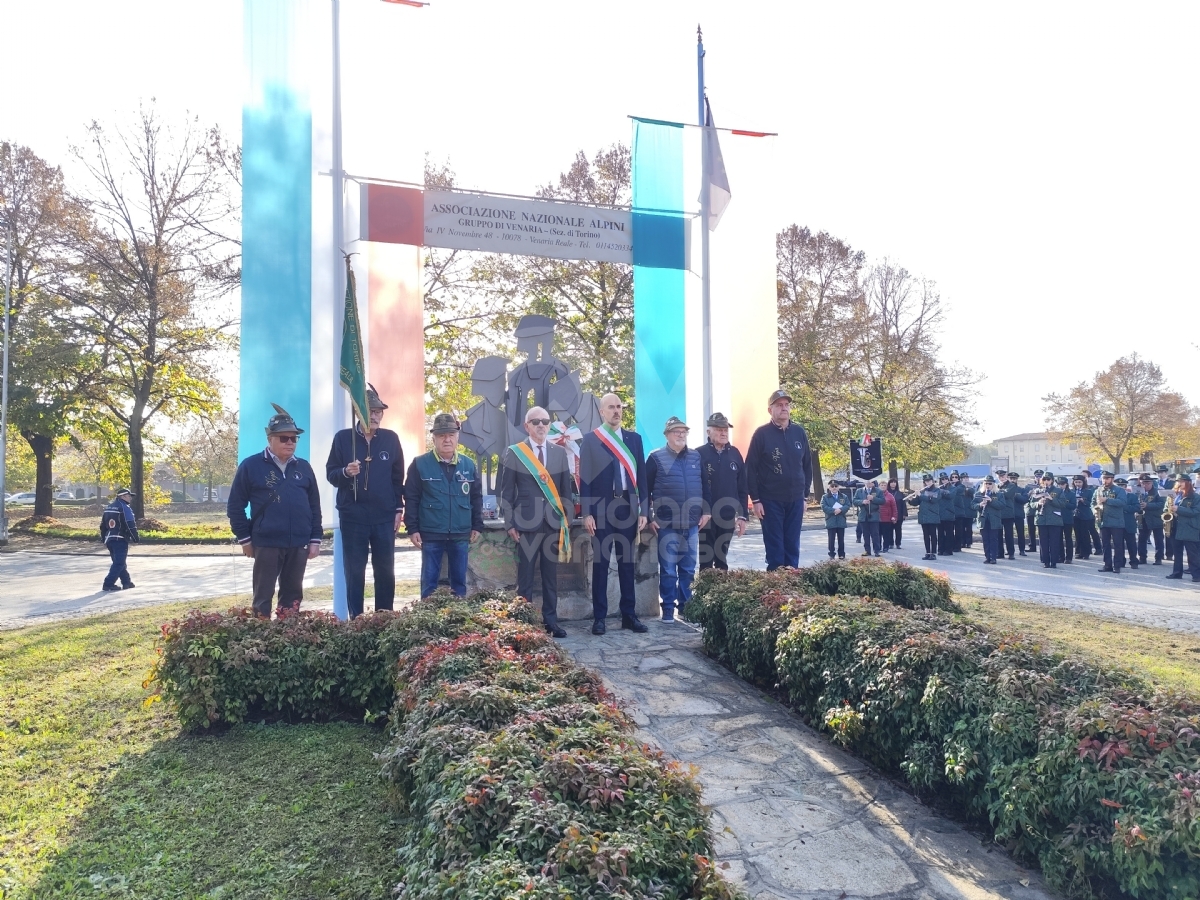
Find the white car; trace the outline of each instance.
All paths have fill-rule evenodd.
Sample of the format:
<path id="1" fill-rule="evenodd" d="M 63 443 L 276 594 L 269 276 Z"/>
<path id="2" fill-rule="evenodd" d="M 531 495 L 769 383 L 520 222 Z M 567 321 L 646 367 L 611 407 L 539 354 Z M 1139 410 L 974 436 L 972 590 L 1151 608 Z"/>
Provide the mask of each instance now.
<path id="1" fill-rule="evenodd" d="M 6 502 L 21 505 L 33 505 L 36 501 L 36 492 L 23 492 L 18 494 L 10 495 Z"/>

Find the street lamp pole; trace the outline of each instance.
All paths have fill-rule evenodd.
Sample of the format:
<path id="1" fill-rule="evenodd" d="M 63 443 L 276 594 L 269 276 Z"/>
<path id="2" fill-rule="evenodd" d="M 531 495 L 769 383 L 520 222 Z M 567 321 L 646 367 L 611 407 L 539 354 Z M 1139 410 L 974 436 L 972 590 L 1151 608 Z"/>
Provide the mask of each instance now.
<path id="1" fill-rule="evenodd" d="M 15 242 L 15 227 L 12 221 L 10 197 L 10 208 L 6 217 L 8 226 L 3 315 L 3 335 L 2 386 L 0 386 L 0 546 L 7 544 L 9 538 L 7 508 L 4 502 L 6 483 L 7 412 L 9 388 L 9 372 L 11 285 L 13 270 L 13 246 Z"/>

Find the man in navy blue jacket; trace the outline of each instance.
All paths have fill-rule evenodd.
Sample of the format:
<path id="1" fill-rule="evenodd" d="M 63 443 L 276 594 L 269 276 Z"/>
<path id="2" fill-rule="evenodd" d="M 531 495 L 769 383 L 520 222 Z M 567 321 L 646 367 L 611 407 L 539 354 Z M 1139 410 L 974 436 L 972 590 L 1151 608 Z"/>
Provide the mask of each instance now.
<path id="1" fill-rule="evenodd" d="M 812 463 L 806 430 L 790 418 L 791 396 L 781 388 L 771 394 L 767 405 L 771 421 L 755 430 L 746 457 L 748 488 L 755 515 L 761 520 L 764 545 L 768 572 L 786 566 L 799 567 L 799 543 L 806 498 L 812 482 Z"/>
<path id="2" fill-rule="evenodd" d="M 393 610 L 395 587 L 394 562 L 395 535 L 402 521 L 404 489 L 404 458 L 397 432 L 379 428 L 387 408 L 372 386 L 367 389 L 370 432 L 364 433 L 361 423 L 335 434 L 326 464 L 327 480 L 337 488 L 336 503 L 340 521 L 343 572 L 345 578 L 348 616 L 352 619 L 362 614 L 364 606 L 365 572 L 369 550 L 374 577 L 374 610 Z"/>
<path id="3" fill-rule="evenodd" d="M 232 529 L 245 556 L 253 558 L 253 607 L 255 615 L 269 619 L 277 581 L 279 590 L 277 612 L 299 609 L 303 594 L 302 584 L 307 561 L 318 555 L 323 534 L 317 478 L 310 464 L 294 455 L 298 436 L 303 432 L 288 413 L 276 404 L 272 404 L 277 411 L 266 427 L 268 446 L 264 451 L 242 459 L 232 484 L 227 509 Z M 245 513 L 249 504 L 250 516 Z"/>
<path id="4" fill-rule="evenodd" d="M 647 522 L 649 496 L 642 439 L 639 433 L 621 428 L 623 404 L 618 395 L 610 393 L 601 398 L 599 406 L 602 424 L 581 441 L 579 466 L 581 506 L 585 529 L 594 539 L 592 581 L 593 621 L 592 634 L 605 634 L 608 609 L 607 586 L 610 561 L 615 551 L 617 558 L 622 628 L 640 632 L 649 630 L 636 616 L 635 567 L 638 539 Z"/>
<path id="5" fill-rule="evenodd" d="M 700 452 L 687 447 L 688 426 L 676 416 L 671 416 L 663 427 L 667 445 L 652 452 L 646 463 L 647 483 L 653 514 L 652 526 L 658 537 L 659 588 L 663 622 L 674 622 L 676 609 L 683 612 L 692 595 L 691 587 L 697 567 L 699 530 L 704 528 L 711 518 L 712 498 L 702 474 Z"/>

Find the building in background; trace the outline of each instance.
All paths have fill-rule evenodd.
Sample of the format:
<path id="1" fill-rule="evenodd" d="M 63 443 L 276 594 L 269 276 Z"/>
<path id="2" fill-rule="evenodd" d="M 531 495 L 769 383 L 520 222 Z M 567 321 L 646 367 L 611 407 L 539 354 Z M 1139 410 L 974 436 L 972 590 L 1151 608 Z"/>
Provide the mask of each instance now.
<path id="1" fill-rule="evenodd" d="M 997 457 L 1007 458 L 1009 470 L 1015 471 L 1024 476 L 1030 476 L 1037 469 L 1054 471 L 1057 475 L 1081 471 L 1089 461 L 1077 443 L 1060 440 L 1058 436 L 1045 432 L 1019 434 L 996 439 L 992 442 Z"/>

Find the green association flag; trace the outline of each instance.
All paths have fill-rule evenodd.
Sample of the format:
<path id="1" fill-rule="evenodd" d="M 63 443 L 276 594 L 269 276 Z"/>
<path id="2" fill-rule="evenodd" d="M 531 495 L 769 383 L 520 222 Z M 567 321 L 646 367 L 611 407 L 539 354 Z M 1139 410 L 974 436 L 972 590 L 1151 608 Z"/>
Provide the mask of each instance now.
<path id="1" fill-rule="evenodd" d="M 370 426 L 364 354 L 356 298 L 356 282 L 348 254 L 346 260 L 347 285 L 346 290 L 340 366 L 340 383 L 348 392 L 354 410 L 365 430 Z"/>

